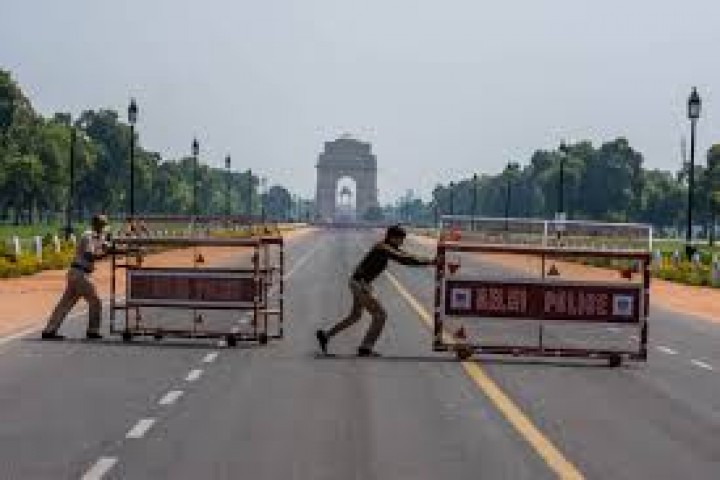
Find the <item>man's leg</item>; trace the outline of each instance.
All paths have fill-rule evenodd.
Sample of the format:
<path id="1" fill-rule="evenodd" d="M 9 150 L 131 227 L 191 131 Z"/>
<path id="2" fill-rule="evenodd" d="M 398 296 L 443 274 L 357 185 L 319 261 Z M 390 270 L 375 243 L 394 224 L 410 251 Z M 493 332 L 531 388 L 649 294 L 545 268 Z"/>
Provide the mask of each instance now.
<path id="1" fill-rule="evenodd" d="M 363 289 L 362 285 L 352 279 L 349 283 L 349 285 L 352 295 L 352 305 L 350 313 L 342 320 L 334 326 L 329 331 L 319 330 L 316 331 L 316 337 L 323 353 L 327 353 L 327 345 L 330 338 L 338 334 L 338 333 L 354 324 L 361 318 L 362 312 L 362 306 L 359 298 Z"/>
<path id="2" fill-rule="evenodd" d="M 76 303 L 79 298 L 79 295 L 76 287 L 76 283 L 72 275 L 68 273 L 67 278 L 67 282 L 65 290 L 62 296 L 55 307 L 48 321 L 46 326 L 43 330 L 43 336 L 50 338 L 57 336 L 56 333 L 62 324 L 67 315 Z"/>
<path id="3" fill-rule="evenodd" d="M 387 315 L 385 310 L 378 300 L 369 292 L 361 298 L 362 306 L 368 310 L 372 318 L 371 323 L 365 336 L 361 344 L 359 352 L 362 355 L 372 354 L 373 348 L 383 329 L 386 322 Z"/>
<path id="4" fill-rule="evenodd" d="M 352 281 L 350 283 L 350 288 L 353 299 L 351 311 L 346 317 L 326 332 L 326 337 L 331 338 L 343 330 L 353 325 L 361 318 L 362 312 L 362 304 L 360 298 L 364 289 L 358 282 Z"/>
<path id="5" fill-rule="evenodd" d="M 77 281 L 78 289 L 80 296 L 86 300 L 88 304 L 89 317 L 87 331 L 88 337 L 98 337 L 101 321 L 102 307 L 102 303 L 98 295 L 95 287 L 88 275 L 78 273 L 79 277 Z"/>

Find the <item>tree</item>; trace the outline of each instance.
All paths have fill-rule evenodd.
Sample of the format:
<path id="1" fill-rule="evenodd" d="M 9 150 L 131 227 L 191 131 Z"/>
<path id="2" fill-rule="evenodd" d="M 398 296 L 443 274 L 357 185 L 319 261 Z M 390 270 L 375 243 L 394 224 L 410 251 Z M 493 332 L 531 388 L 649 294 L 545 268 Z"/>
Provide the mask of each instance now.
<path id="1" fill-rule="evenodd" d="M 285 188 L 276 184 L 270 188 L 262 197 L 263 202 L 267 218 L 271 220 L 280 221 L 287 221 L 290 211 L 292 200 L 290 192 Z"/>
<path id="2" fill-rule="evenodd" d="M 717 222 L 717 215 L 720 208 L 720 144 L 715 144 L 709 150 L 707 156 L 707 167 L 705 171 L 705 179 L 708 203 L 707 201 L 710 216 L 709 233 L 708 237 L 710 246 L 713 246 L 715 238 L 715 233 Z"/>

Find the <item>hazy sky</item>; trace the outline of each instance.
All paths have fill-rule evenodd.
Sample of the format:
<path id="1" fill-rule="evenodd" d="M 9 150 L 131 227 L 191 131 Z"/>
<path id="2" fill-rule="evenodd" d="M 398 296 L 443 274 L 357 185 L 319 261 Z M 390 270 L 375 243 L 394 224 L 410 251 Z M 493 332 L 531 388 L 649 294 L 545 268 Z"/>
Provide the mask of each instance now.
<path id="1" fill-rule="evenodd" d="M 720 64 L 718 60 L 720 4 L 719 0 L 351 0 L 120 0 L 0 0 L 0 67 L 10 69 L 42 113 L 109 107 L 125 112 L 130 95 L 138 98 L 141 144 L 172 158 L 187 152 L 194 134 L 201 140 L 203 161 L 220 166 L 226 152 L 232 153 L 234 168 L 256 170 L 306 196 L 314 195 L 315 163 L 323 142 L 346 132 L 371 142 L 378 158 L 380 199 L 387 202 L 410 187 L 427 197 L 434 184 L 478 172 L 498 172 L 508 160 L 527 162 L 534 149 L 555 147 L 561 139 L 603 141 L 622 135 L 644 154 L 647 166 L 676 170 L 680 162 L 680 138 L 687 130 L 686 99 L 692 85 L 697 85 L 703 100 L 703 118 L 699 126 L 699 158 L 713 140 L 720 142 L 720 99 L 712 91 L 720 88 Z"/>

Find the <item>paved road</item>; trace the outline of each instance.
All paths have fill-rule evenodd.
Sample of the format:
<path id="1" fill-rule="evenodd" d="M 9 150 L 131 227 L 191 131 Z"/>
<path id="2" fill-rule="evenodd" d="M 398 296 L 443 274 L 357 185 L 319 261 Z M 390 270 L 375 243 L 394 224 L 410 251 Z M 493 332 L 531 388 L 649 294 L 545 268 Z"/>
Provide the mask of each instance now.
<path id="1" fill-rule="evenodd" d="M 352 356 L 366 323 L 338 339 L 331 346 L 337 357 L 317 357 L 312 331 L 341 317 L 348 307 L 347 275 L 374 234 L 349 232 L 318 232 L 290 242 L 289 266 L 297 265 L 288 280 L 288 338 L 267 347 L 223 348 L 206 341 L 121 344 L 117 341 L 46 343 L 25 339 L 0 345 L 0 479 L 107 478 L 144 479 L 406 479 L 532 479 L 557 478 L 559 472 L 579 471 L 587 479 L 718 479 L 720 459 L 720 328 L 693 318 L 653 310 L 651 334 L 654 346 L 649 364 L 612 369 L 555 363 L 485 360 L 466 368 L 449 356 L 429 352 L 429 335 L 416 310 L 385 276 L 376 287 L 391 316 L 378 348 L 387 354 L 381 359 L 361 360 Z M 430 311 L 431 272 L 392 267 L 392 273 L 409 295 Z M 506 402 L 520 410 L 508 411 L 472 373 L 476 367 L 507 395 Z M 536 425 L 539 440 L 517 425 L 525 419 Z M 68 326 L 69 334 L 80 335 L 83 325 L 77 320 Z M 568 464 L 558 470 L 557 455 Z"/>

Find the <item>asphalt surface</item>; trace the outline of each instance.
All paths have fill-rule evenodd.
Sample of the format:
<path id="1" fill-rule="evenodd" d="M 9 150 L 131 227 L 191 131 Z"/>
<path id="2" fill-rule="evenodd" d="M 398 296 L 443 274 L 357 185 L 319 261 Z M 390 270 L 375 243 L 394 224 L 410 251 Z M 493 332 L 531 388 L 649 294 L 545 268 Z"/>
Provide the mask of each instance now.
<path id="1" fill-rule="evenodd" d="M 207 340 L 124 343 L 115 338 L 96 343 L 73 341 L 50 343 L 26 338 L 0 344 L 0 478 L 7 479 L 221 479 L 242 478 L 265 479 L 541 479 L 558 477 L 539 450 L 451 355 L 431 353 L 429 333 L 415 310 L 385 276 L 377 281 L 376 291 L 388 310 L 389 321 L 377 347 L 386 355 L 378 359 L 357 359 L 353 355 L 367 324 L 366 320 L 331 342 L 332 357 L 319 357 L 313 334 L 318 326 L 328 326 L 347 312 L 350 300 L 346 282 L 352 268 L 377 233 L 326 230 L 289 241 L 286 338 L 264 347 L 250 345 L 228 348 Z M 651 355 L 649 363 L 610 369 L 596 362 L 553 362 L 489 358 L 477 359 L 478 364 L 562 456 L 588 479 L 720 479 L 720 327 L 703 320 L 653 309 L 651 317 Z M 427 311 L 432 311 L 432 271 L 392 266 L 391 272 Z M 69 320 L 64 333 L 79 338 L 84 330 L 84 319 Z"/>

